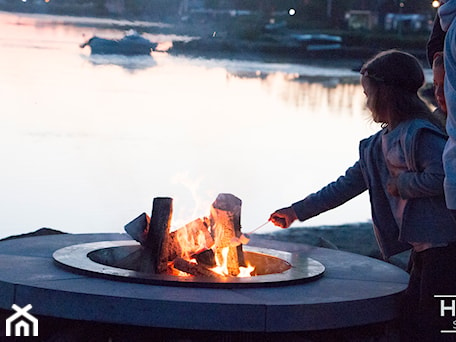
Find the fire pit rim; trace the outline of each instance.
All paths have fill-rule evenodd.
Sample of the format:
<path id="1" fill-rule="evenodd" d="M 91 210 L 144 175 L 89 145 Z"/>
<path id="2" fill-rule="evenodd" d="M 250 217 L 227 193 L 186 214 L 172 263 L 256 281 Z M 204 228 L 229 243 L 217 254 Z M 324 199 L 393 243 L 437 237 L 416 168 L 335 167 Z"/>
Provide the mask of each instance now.
<path id="1" fill-rule="evenodd" d="M 69 246 L 56 250 L 52 256 L 55 263 L 59 266 L 71 271 L 84 275 L 120 281 L 145 284 L 186 287 L 231 288 L 285 286 L 312 281 L 321 277 L 325 270 L 325 266 L 316 260 L 298 253 L 257 247 L 244 246 L 245 251 L 264 254 L 282 259 L 291 264 L 289 269 L 281 273 L 268 274 L 245 278 L 231 277 L 213 279 L 205 277 L 181 277 L 165 274 L 153 274 L 125 269 L 98 263 L 90 259 L 87 255 L 97 250 L 120 247 L 133 246 L 139 246 L 138 242 L 131 240 L 121 240 L 119 241 L 106 241 L 78 244 Z"/>

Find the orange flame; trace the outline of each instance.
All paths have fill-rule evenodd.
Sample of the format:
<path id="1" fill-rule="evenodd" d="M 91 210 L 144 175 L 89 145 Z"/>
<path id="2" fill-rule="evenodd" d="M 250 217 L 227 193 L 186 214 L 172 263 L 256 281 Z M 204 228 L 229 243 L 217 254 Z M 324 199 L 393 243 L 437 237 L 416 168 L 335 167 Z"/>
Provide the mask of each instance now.
<path id="1" fill-rule="evenodd" d="M 245 267 L 240 267 L 240 272 L 238 276 L 239 277 L 249 277 L 253 276 L 251 274 L 255 269 L 256 268 L 249 264 Z"/>
<path id="2" fill-rule="evenodd" d="M 221 249 L 222 260 L 217 260 L 219 259 L 216 255 L 216 262 L 217 266 L 209 269 L 212 271 L 223 276 L 229 276 L 229 273 L 227 265 L 228 255 L 229 251 L 229 247 L 226 247 Z M 240 273 L 236 276 L 239 277 L 252 277 L 251 273 L 255 270 L 255 267 L 249 264 L 245 267 L 239 267 L 239 269 Z"/>
<path id="3" fill-rule="evenodd" d="M 218 247 L 213 244 L 217 241 L 221 241 L 223 236 L 213 238 L 208 230 L 203 228 L 206 227 L 206 218 L 194 220 L 183 227 L 175 231 L 175 237 L 180 247 L 180 257 L 190 262 L 197 263 L 193 256 L 208 249 L 212 249 L 215 251 Z M 220 247 L 220 253 L 215 253 L 215 262 L 217 266 L 208 269 L 222 276 L 231 276 L 228 267 L 228 255 L 230 250 L 230 246 L 225 247 Z M 255 268 L 254 266 L 248 265 L 245 267 L 239 267 L 239 273 L 236 277 L 250 277 Z M 216 232 L 216 235 L 224 233 L 222 229 L 212 230 L 215 228 L 211 226 L 211 230 Z M 186 272 L 178 272 L 178 276 L 189 276 Z"/>
<path id="4" fill-rule="evenodd" d="M 196 220 L 183 227 L 186 229 L 180 229 L 176 231 L 176 237 L 180 247 L 181 247 L 181 257 L 187 260 L 191 258 L 192 255 L 198 251 L 210 248 L 211 241 L 208 241 L 208 237 L 204 234 L 205 233 L 197 228 L 201 225 L 202 220 Z"/>
<path id="5" fill-rule="evenodd" d="M 212 271 L 223 276 L 227 276 L 229 274 L 228 271 L 227 263 L 229 250 L 229 246 L 221 249 L 222 260 L 219 260 L 218 256 L 216 254 L 215 258 L 217 266 L 210 269 Z"/>

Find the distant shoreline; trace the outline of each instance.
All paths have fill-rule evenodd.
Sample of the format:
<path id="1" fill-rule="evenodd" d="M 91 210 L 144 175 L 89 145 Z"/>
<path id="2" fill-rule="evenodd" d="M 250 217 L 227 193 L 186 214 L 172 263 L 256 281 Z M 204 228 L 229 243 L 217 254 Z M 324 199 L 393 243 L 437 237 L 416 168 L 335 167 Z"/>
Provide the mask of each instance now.
<path id="1" fill-rule="evenodd" d="M 83 16 L 75 14 L 58 13 L 37 13 L 10 11 L 0 8 L 2 12 L 14 15 L 82 18 L 80 24 L 76 21 L 70 23 L 76 26 L 90 26 L 104 28 L 113 28 L 121 30 L 136 29 L 140 32 L 152 34 L 163 34 L 194 37 L 193 40 L 173 41 L 173 47 L 167 52 L 171 54 L 212 58 L 244 59 L 251 60 L 261 60 L 266 62 L 289 63 L 302 63 L 313 65 L 354 69 L 358 68 L 366 61 L 377 53 L 387 49 L 374 42 L 370 45 L 344 45 L 338 50 L 308 51 L 291 46 L 287 34 L 261 35 L 256 39 L 249 40 L 237 38 L 233 38 L 226 34 L 213 35 L 213 28 L 209 25 L 190 25 L 179 22 L 171 23 L 163 23 L 143 21 L 133 19 Z M 425 41 L 422 48 L 401 48 L 399 42 L 391 42 L 391 47 L 395 46 L 399 49 L 410 53 L 417 57 L 422 63 L 424 68 L 428 67 L 426 56 Z M 85 23 L 83 18 L 91 19 L 89 23 Z M 287 30 L 288 34 L 295 32 Z M 98 19 L 100 23 L 95 24 Z"/>
<path id="2" fill-rule="evenodd" d="M 212 58 L 216 58 L 220 57 L 225 58 L 260 59 L 267 62 L 292 63 L 302 63 L 313 65 L 348 68 L 355 71 L 359 70 L 363 63 L 378 53 L 386 49 L 371 47 L 353 47 L 343 46 L 342 48 L 333 50 L 309 51 L 293 48 L 288 46 L 286 41 L 282 42 L 248 41 L 222 38 L 202 38 L 189 41 L 178 41 L 173 43 L 173 46 L 169 52 L 173 54 L 197 55 Z M 421 50 L 400 49 L 415 55 L 422 63 L 424 68 L 428 67 L 425 52 L 425 47 Z"/>

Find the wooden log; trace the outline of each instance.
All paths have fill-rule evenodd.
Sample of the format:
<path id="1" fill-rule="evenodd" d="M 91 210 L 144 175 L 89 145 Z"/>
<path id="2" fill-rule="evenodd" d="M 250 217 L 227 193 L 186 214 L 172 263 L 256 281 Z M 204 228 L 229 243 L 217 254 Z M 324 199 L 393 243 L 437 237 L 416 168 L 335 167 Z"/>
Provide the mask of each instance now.
<path id="1" fill-rule="evenodd" d="M 214 272 L 213 272 L 204 266 L 199 264 L 189 262 L 189 261 L 185 260 L 179 257 L 174 260 L 174 268 L 194 276 L 201 276 L 213 278 L 222 277 L 222 276 Z"/>
<path id="2" fill-rule="evenodd" d="M 158 197 L 153 199 L 153 205 L 147 237 L 144 243 L 145 247 L 150 250 L 151 272 L 157 274 L 166 273 L 168 265 L 168 255 L 169 233 L 173 207 L 172 206 L 173 201 L 172 198 L 164 197 Z"/>
<path id="3" fill-rule="evenodd" d="M 197 263 L 206 267 L 211 268 L 216 266 L 215 255 L 214 251 L 211 249 L 204 249 L 206 250 L 199 251 L 195 253 L 195 254 L 191 256 L 197 261 Z"/>
<path id="4" fill-rule="evenodd" d="M 216 258 L 220 264 L 223 258 L 222 249 L 229 248 L 227 255 L 226 266 L 229 276 L 238 276 L 240 266 L 245 266 L 244 256 L 243 254 L 242 245 L 237 246 L 233 246 L 231 242 L 233 238 L 241 236 L 240 218 L 242 201 L 234 195 L 224 193 L 218 195 L 211 207 L 210 213 L 211 233 L 214 240 Z"/>
<path id="5" fill-rule="evenodd" d="M 124 226 L 125 231 L 134 239 L 143 245 L 146 241 L 150 222 L 150 217 L 145 213 L 143 213 L 137 217 L 133 220 Z"/>
<path id="6" fill-rule="evenodd" d="M 203 218 L 199 218 L 189 223 L 173 232 L 170 233 L 170 239 L 168 255 L 168 259 L 171 261 L 177 257 L 181 257 L 187 260 L 191 258 L 193 254 L 204 249 L 207 249 L 213 246 L 214 242 L 209 230 L 209 219 L 205 217 Z"/>

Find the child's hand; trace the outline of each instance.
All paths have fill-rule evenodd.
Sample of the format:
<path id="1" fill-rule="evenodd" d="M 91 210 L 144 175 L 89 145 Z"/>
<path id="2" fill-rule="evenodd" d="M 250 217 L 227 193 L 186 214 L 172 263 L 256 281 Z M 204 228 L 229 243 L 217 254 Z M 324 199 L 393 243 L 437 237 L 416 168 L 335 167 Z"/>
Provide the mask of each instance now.
<path id="1" fill-rule="evenodd" d="M 295 213 L 293 208 L 291 207 L 287 207 L 278 210 L 271 214 L 271 215 L 269 220 L 275 225 L 282 228 L 288 228 L 297 218 L 296 213 Z"/>

